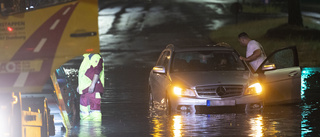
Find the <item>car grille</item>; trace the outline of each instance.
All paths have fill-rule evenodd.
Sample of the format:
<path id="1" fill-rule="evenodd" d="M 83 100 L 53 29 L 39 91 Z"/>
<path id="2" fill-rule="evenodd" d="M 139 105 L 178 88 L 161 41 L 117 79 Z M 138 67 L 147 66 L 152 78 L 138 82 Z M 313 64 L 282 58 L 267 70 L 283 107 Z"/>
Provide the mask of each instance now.
<path id="1" fill-rule="evenodd" d="M 196 91 L 199 96 L 202 97 L 229 97 L 242 95 L 243 90 L 243 86 L 235 86 L 225 85 L 227 86 L 221 85 L 217 85 L 219 86 L 206 86 L 196 87 Z"/>

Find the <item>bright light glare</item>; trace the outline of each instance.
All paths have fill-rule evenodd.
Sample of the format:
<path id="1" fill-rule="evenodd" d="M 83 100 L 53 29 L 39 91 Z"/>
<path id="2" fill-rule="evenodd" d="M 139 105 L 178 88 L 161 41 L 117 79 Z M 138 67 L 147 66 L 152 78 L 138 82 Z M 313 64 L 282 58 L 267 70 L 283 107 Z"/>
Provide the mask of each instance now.
<path id="1" fill-rule="evenodd" d="M 156 116 L 152 118 L 152 123 L 154 124 L 153 129 L 153 133 L 151 135 L 154 137 L 159 137 L 163 136 L 162 131 L 164 130 L 161 129 L 163 125 L 159 120 L 160 119 Z"/>
<path id="2" fill-rule="evenodd" d="M 7 109 L 7 106 L 1 106 L 0 108 L 3 110 Z"/>
<path id="3" fill-rule="evenodd" d="M 10 124 L 10 112 L 11 110 L 6 107 L 8 106 L 1 106 L 0 117 L 0 136 L 3 137 L 9 137 L 10 135 L 10 128 L 9 130 Z"/>
<path id="4" fill-rule="evenodd" d="M 182 119 L 180 115 L 175 115 L 173 119 L 174 123 L 173 127 L 174 129 L 173 128 L 174 137 L 181 137 L 182 122 Z"/>
<path id="5" fill-rule="evenodd" d="M 14 100 L 13 99 L 12 104 L 16 104 L 18 101 L 17 95 L 16 97 L 13 91 L 12 93 L 12 96 Z"/>
<path id="6" fill-rule="evenodd" d="M 176 95 L 181 95 L 182 93 L 182 89 L 178 87 L 174 87 L 174 89 L 173 90 Z"/>
<path id="7" fill-rule="evenodd" d="M 174 88 L 173 86 L 173 91 L 175 95 L 182 96 L 195 96 L 195 94 L 193 90 L 191 89 L 183 89 L 179 87 L 175 86 Z"/>
<path id="8" fill-rule="evenodd" d="M 13 28 L 11 27 L 7 27 L 7 30 L 10 32 L 14 31 L 13 30 Z"/>
<path id="9" fill-rule="evenodd" d="M 275 66 L 275 64 L 271 64 L 267 65 L 264 65 L 265 68 L 274 68 Z"/>
<path id="10" fill-rule="evenodd" d="M 261 115 L 257 115 L 259 116 L 256 118 L 252 118 L 251 117 L 250 122 L 252 133 L 248 136 L 261 137 L 263 136 L 263 125 L 264 127 L 263 123 L 263 119 Z"/>
<path id="11" fill-rule="evenodd" d="M 262 90 L 262 85 L 261 87 L 260 83 L 256 83 L 248 87 L 251 88 L 255 88 L 255 92 L 258 94 L 261 94 Z"/>
<path id="12" fill-rule="evenodd" d="M 164 70 L 162 69 L 164 68 L 159 67 L 153 67 L 153 70 L 158 71 Z"/>

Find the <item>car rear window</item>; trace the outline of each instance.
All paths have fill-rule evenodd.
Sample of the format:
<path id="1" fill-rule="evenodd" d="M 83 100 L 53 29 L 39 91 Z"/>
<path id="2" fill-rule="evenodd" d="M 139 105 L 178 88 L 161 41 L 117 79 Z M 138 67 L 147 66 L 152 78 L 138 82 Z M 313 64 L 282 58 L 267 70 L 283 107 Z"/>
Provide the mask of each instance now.
<path id="1" fill-rule="evenodd" d="M 247 68 L 239 58 L 236 53 L 235 53 L 231 51 L 189 51 L 185 52 L 175 52 L 171 68 L 171 72 L 180 72 L 199 71 L 242 71 L 247 70 Z"/>

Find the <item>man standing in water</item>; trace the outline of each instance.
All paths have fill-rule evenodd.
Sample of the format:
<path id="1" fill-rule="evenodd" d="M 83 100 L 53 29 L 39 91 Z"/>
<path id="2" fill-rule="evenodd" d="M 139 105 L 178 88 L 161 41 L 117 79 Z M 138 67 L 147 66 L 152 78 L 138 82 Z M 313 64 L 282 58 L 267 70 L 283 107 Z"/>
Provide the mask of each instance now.
<path id="1" fill-rule="evenodd" d="M 101 99 L 101 95 L 103 94 L 104 88 L 104 75 L 103 60 L 100 54 L 84 54 L 83 56 L 84 58 L 81 64 L 79 69 L 78 80 L 78 91 L 80 95 L 80 116 L 81 120 L 90 120 L 97 121 L 101 120 L 101 111 L 100 107 Z"/>
<path id="2" fill-rule="evenodd" d="M 243 32 L 238 35 L 238 39 L 241 45 L 246 47 L 246 57 L 244 57 L 240 56 L 240 59 L 244 61 L 249 62 L 254 71 L 256 71 L 261 64 L 266 58 L 266 55 L 260 43 L 256 41 L 251 39 L 248 35 L 247 33 Z"/>

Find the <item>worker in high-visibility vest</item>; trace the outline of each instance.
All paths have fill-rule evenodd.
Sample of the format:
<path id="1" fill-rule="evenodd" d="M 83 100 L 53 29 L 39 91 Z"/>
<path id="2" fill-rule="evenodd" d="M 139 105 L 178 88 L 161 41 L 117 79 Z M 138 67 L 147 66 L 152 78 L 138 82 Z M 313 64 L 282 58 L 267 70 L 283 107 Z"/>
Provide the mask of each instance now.
<path id="1" fill-rule="evenodd" d="M 79 69 L 78 80 L 78 91 L 80 95 L 80 116 L 81 120 L 91 120 L 95 121 L 97 120 L 101 120 L 101 110 L 100 112 L 101 95 L 103 94 L 104 88 L 104 65 L 103 60 L 100 54 L 84 54 L 83 56 L 84 58 L 81 64 Z"/>

